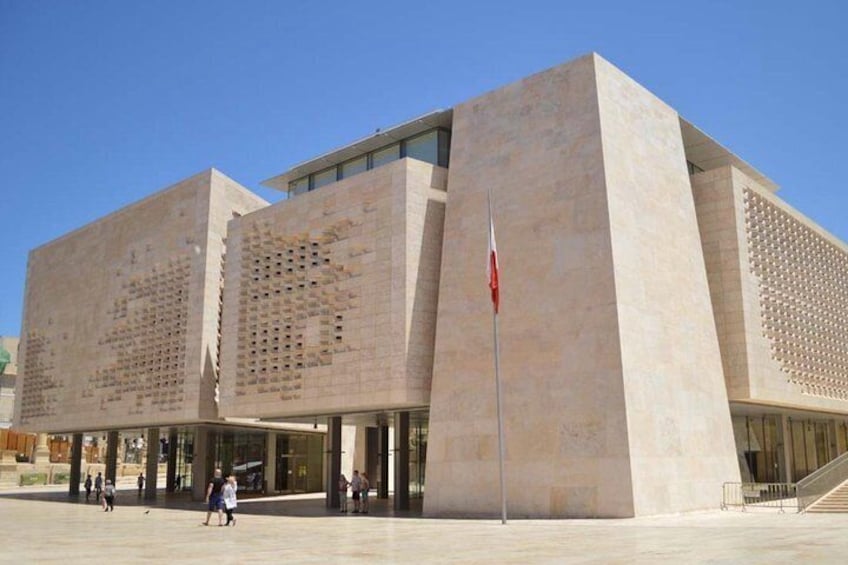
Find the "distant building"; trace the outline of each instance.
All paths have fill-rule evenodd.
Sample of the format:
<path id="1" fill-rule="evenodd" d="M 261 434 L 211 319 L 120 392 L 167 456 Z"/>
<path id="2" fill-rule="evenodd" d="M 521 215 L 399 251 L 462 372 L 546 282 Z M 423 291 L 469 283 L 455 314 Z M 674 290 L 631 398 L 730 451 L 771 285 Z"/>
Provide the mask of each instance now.
<path id="1" fill-rule="evenodd" d="M 848 450 L 848 246 L 779 199 L 775 183 L 716 142 L 603 58 L 592 54 L 320 155 L 266 181 L 290 197 L 271 206 L 216 171 L 205 172 L 33 251 L 29 262 L 16 421 L 24 428 L 82 435 L 100 430 L 115 444 L 119 430 L 145 429 L 148 449 L 171 437 L 172 461 L 199 486 L 218 463 L 278 493 L 324 488 L 328 506 L 337 505 L 337 474 L 366 469 L 382 497 L 393 491 L 397 510 L 422 496 L 425 516 L 494 516 L 500 513 L 491 308 L 485 275 L 490 190 L 501 266 L 500 341 L 509 513 L 523 517 L 627 517 L 718 507 L 723 482 L 796 482 Z M 274 428 L 282 423 L 301 426 L 300 431 Z"/>
<path id="2" fill-rule="evenodd" d="M 17 355 L 19 339 L 16 337 L 0 336 L 0 367 L 5 366 L 0 373 L 0 428 L 10 428 L 13 420 L 16 379 L 18 374 Z M 8 357 L 8 362 L 4 361 Z"/>

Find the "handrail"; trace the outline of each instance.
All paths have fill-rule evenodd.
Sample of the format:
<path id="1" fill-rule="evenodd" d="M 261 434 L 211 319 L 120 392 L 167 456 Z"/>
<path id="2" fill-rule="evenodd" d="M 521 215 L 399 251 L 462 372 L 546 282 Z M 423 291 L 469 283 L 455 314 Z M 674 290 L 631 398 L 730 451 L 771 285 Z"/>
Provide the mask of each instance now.
<path id="1" fill-rule="evenodd" d="M 765 509 L 776 509 L 783 513 L 787 508 L 796 511 L 800 511 L 796 497 L 796 483 L 745 483 L 725 482 L 723 486 L 721 509 L 726 510 L 732 507 L 738 507 L 745 511 L 749 508 Z"/>
<path id="2" fill-rule="evenodd" d="M 823 496 L 844 482 L 848 479 L 848 451 L 815 471 L 797 483 L 799 510 L 805 510 Z"/>

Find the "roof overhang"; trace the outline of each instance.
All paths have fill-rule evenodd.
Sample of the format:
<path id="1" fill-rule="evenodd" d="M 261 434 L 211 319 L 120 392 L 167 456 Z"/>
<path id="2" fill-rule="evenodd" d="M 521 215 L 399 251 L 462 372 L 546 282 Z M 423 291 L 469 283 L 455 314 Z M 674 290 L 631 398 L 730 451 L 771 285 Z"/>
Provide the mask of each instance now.
<path id="1" fill-rule="evenodd" d="M 286 172 L 263 181 L 261 185 L 283 191 L 289 191 L 289 182 L 305 176 L 339 164 L 369 152 L 436 127 L 451 129 L 453 109 L 434 111 L 387 129 L 379 129 L 371 135 L 294 166 Z"/>
<path id="2" fill-rule="evenodd" d="M 728 165 L 734 166 L 756 181 L 769 191 L 774 193 L 780 188 L 777 184 L 756 169 L 714 140 L 702 131 L 684 119 L 680 118 L 682 136 L 687 160 L 705 170 L 709 170 Z"/>

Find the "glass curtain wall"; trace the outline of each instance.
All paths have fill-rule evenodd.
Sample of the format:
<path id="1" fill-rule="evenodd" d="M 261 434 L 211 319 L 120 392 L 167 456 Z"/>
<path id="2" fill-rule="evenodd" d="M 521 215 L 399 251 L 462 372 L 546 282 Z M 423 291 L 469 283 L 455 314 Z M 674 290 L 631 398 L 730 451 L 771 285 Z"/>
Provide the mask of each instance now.
<path id="1" fill-rule="evenodd" d="M 410 452 L 409 455 L 409 494 L 410 498 L 423 498 L 425 485 L 426 454 L 428 438 L 428 423 L 429 418 L 427 413 L 412 413 L 410 420 L 409 443 Z"/>
<path id="2" fill-rule="evenodd" d="M 175 492 L 190 491 L 192 487 L 192 466 L 194 455 L 194 433 L 191 431 L 180 431 L 177 435 L 176 460 L 175 469 Z"/>
<path id="3" fill-rule="evenodd" d="M 831 452 L 829 425 L 828 421 L 805 420 L 789 418 L 793 477 L 793 481 L 798 481 L 810 474 L 830 461 L 836 455 Z"/>
<path id="4" fill-rule="evenodd" d="M 274 490 L 283 493 L 295 493 L 318 492 L 323 491 L 323 437 L 315 434 L 278 434 L 276 441 L 276 476 L 274 480 Z"/>
<path id="5" fill-rule="evenodd" d="M 759 416 L 733 416 L 733 426 L 741 475 L 743 482 L 781 482 L 778 445 L 778 417 L 774 415 L 763 415 Z"/>
<path id="6" fill-rule="evenodd" d="M 259 432 L 232 430 L 217 430 L 210 432 L 210 452 L 214 453 L 214 468 L 220 468 L 225 476 L 231 472 L 235 475 L 238 485 L 239 492 L 263 492 L 266 432 Z"/>

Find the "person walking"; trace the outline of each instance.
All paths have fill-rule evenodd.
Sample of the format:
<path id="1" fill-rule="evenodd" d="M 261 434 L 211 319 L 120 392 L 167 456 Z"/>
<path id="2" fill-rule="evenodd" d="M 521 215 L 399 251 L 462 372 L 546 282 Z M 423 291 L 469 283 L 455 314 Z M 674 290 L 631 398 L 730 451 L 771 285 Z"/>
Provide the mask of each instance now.
<path id="1" fill-rule="evenodd" d="M 340 507 L 340 513 L 347 513 L 347 490 L 350 483 L 347 480 L 344 474 L 341 474 L 339 478 L 338 484 L 338 488 Z"/>
<path id="2" fill-rule="evenodd" d="M 105 486 L 103 492 L 103 505 L 104 511 L 114 511 L 114 501 L 116 494 L 116 490 L 110 479 L 105 480 Z"/>
<path id="3" fill-rule="evenodd" d="M 92 484 L 93 486 L 91 475 L 87 473 L 86 481 L 85 479 L 84 486 L 86 494 L 86 502 L 89 502 L 92 489 Z"/>
<path id="4" fill-rule="evenodd" d="M 358 470 L 354 470 L 350 483 L 352 494 L 354 508 L 353 513 L 360 513 L 360 501 L 361 479 Z"/>
<path id="5" fill-rule="evenodd" d="M 367 473 L 363 472 L 361 475 L 361 512 L 364 514 L 368 514 L 369 508 L 369 498 L 370 482 Z"/>
<path id="6" fill-rule="evenodd" d="M 94 482 L 94 485 L 96 497 L 96 502 L 101 503 L 101 497 L 103 485 L 103 480 L 101 472 L 98 472 Z"/>
<path id="7" fill-rule="evenodd" d="M 208 526 L 212 512 L 217 512 L 218 516 L 219 526 L 223 526 L 223 511 L 224 507 L 223 496 L 224 481 L 221 469 L 215 469 L 213 476 L 208 485 L 206 494 L 207 510 L 206 519 L 203 525 Z"/>
<path id="8" fill-rule="evenodd" d="M 138 497 L 142 496 L 145 480 L 143 473 L 140 473 L 137 479 L 138 493 Z"/>
<path id="9" fill-rule="evenodd" d="M 237 506 L 237 496 L 236 494 L 238 487 L 235 476 L 231 474 L 227 477 L 227 481 L 224 486 L 223 495 L 225 510 L 227 517 L 226 525 L 228 526 L 232 523 L 234 527 L 236 524 L 236 520 L 233 514 L 234 511 Z"/>

